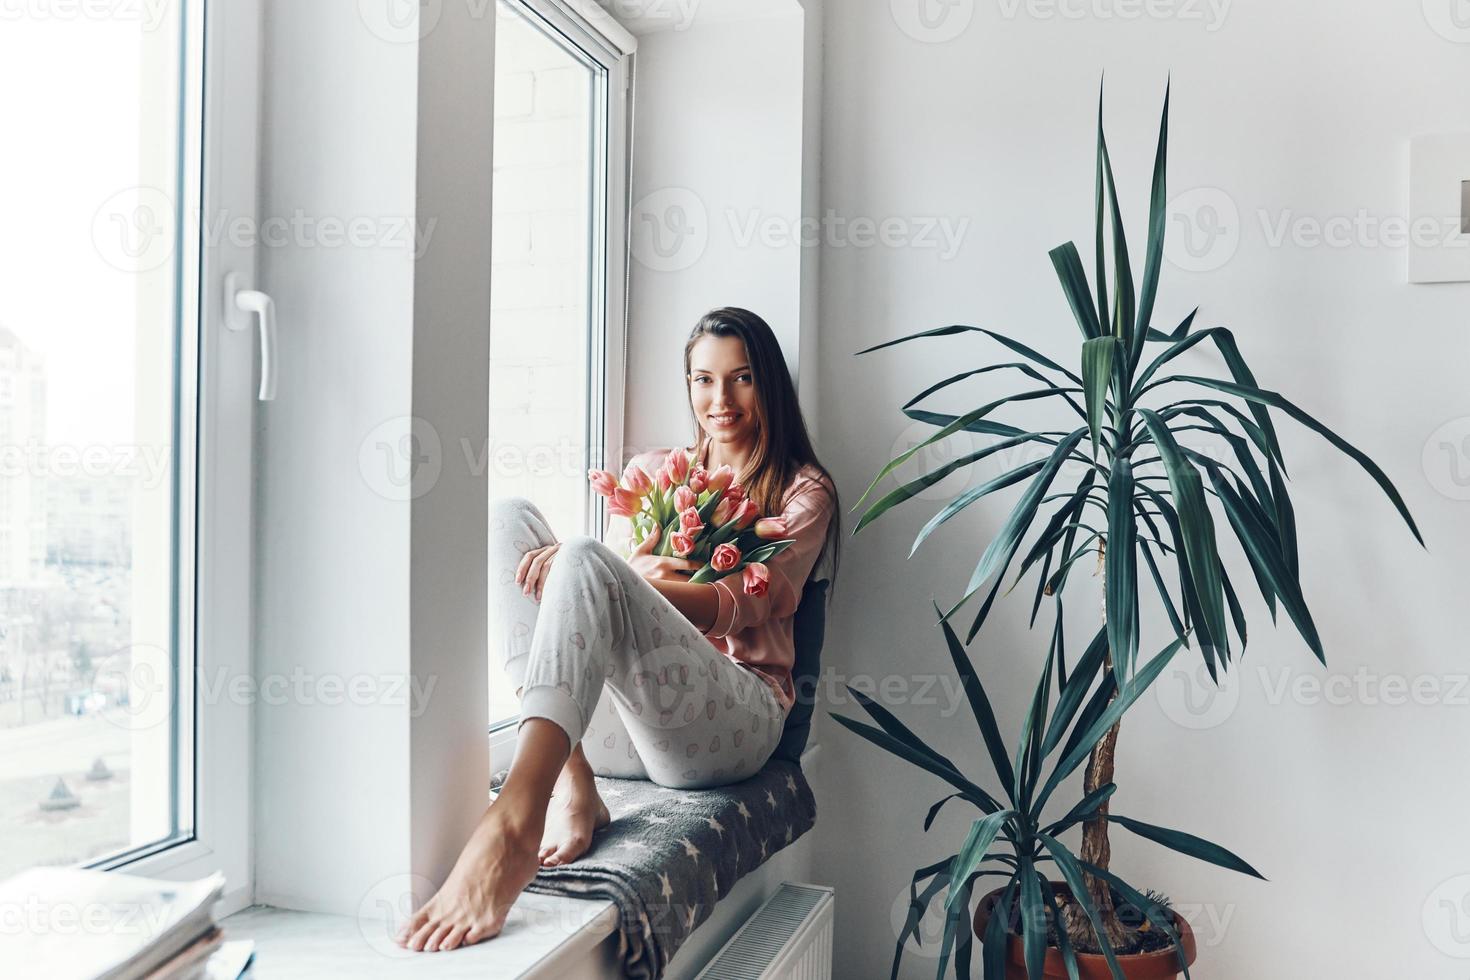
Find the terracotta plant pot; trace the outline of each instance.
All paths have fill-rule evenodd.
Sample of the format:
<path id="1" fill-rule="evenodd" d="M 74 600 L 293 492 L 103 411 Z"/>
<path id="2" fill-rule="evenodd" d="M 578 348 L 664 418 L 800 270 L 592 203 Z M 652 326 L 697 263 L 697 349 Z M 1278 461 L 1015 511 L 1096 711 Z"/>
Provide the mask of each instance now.
<path id="1" fill-rule="evenodd" d="M 1180 976 L 1178 957 L 1174 946 L 1148 953 L 1116 956 L 1120 969 L 1129 980 L 1172 980 Z M 1079 976 L 1084 980 L 1112 980 L 1113 975 L 1104 956 L 1099 954 L 1078 953 L 1077 958 Z M 1007 946 L 1007 980 L 1027 980 L 1023 942 L 1019 936 L 1010 935 Z M 997 889 L 984 896 L 978 904 L 974 920 L 974 927 L 977 940 L 982 938 L 993 907 L 1004 889 Z M 1175 913 L 1175 923 L 1187 964 L 1193 965 L 1197 954 L 1195 937 L 1187 921 Z M 1068 975 L 1062 956 L 1056 948 L 1048 946 L 1045 956 L 1043 977 L 1064 980 Z M 1052 882 L 1058 894 L 1071 895 L 1070 890 L 1064 883 Z"/>

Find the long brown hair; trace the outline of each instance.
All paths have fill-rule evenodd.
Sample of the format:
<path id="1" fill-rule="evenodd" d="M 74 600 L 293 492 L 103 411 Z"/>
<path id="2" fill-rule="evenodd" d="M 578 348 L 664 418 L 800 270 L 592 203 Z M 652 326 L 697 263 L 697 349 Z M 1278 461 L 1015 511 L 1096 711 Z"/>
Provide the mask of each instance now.
<path id="1" fill-rule="evenodd" d="M 835 584 L 841 544 L 841 509 L 833 478 L 816 457 L 782 350 L 770 326 L 758 315 L 742 308 L 724 307 L 705 314 L 694 327 L 685 345 L 684 364 L 687 391 L 691 381 L 691 352 L 697 341 L 703 336 L 736 337 L 743 341 L 756 390 L 757 445 L 744 473 L 735 476 L 764 515 L 780 514 L 786 491 L 800 470 L 809 463 L 827 479 L 821 486 L 831 499 L 832 514 L 823 547 L 813 567 L 818 568 L 830 549 L 833 561 L 828 599 Z M 696 461 L 705 457 L 707 437 L 691 407 Z"/>

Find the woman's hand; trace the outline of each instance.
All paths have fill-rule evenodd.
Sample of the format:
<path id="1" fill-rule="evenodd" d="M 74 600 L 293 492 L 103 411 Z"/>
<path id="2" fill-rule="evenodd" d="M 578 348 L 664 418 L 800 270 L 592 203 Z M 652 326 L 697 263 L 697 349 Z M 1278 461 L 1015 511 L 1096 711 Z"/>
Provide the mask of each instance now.
<path id="1" fill-rule="evenodd" d="M 533 595 L 536 601 L 540 600 L 546 577 L 551 566 L 553 556 L 560 549 L 560 542 L 547 546 L 529 549 L 523 556 L 516 570 L 515 579 L 516 583 L 524 583 L 523 594 Z"/>
<path id="2" fill-rule="evenodd" d="M 629 565 L 643 577 L 650 581 L 666 581 L 687 582 L 693 573 L 703 567 L 703 563 L 675 557 L 656 556 L 652 553 L 661 535 L 661 529 L 656 523 L 651 531 L 633 551 L 628 560 Z"/>

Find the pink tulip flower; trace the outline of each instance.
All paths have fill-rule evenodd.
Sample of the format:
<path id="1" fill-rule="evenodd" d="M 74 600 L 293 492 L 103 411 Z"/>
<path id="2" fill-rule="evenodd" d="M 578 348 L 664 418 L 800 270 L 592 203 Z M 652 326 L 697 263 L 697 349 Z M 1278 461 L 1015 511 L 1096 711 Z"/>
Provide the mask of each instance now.
<path id="1" fill-rule="evenodd" d="M 689 474 L 690 464 L 689 456 L 684 449 L 676 447 L 669 452 L 666 463 L 673 484 L 683 484 Z"/>
<path id="2" fill-rule="evenodd" d="M 691 507 L 680 512 L 679 517 L 680 525 L 680 529 L 686 533 L 698 530 L 703 527 L 703 523 L 696 509 Z"/>
<path id="3" fill-rule="evenodd" d="M 760 517 L 758 505 L 754 501 L 747 499 L 740 502 L 736 514 L 738 518 L 736 527 L 742 530 L 751 526 Z"/>
<path id="4" fill-rule="evenodd" d="M 758 537 L 768 540 L 777 540 L 784 539 L 787 535 L 787 528 L 784 519 L 779 517 L 758 519 L 755 523 L 754 530 Z"/>
<path id="5" fill-rule="evenodd" d="M 611 497 L 618 483 L 616 475 L 606 470 L 594 469 L 588 469 L 588 477 L 595 492 L 604 497 Z"/>
<path id="6" fill-rule="evenodd" d="M 630 463 L 624 471 L 622 481 L 624 487 L 639 497 L 645 496 L 652 490 L 654 485 L 653 480 L 647 472 L 637 465 Z"/>
<path id="7" fill-rule="evenodd" d="M 734 482 L 727 488 L 723 499 L 727 499 L 737 503 L 745 499 L 745 491 L 743 487 L 739 482 Z"/>
<path id="8" fill-rule="evenodd" d="M 696 545 L 693 536 L 680 530 L 671 536 L 671 548 L 675 557 L 686 558 L 694 549 Z"/>
<path id="9" fill-rule="evenodd" d="M 660 467 L 657 476 L 657 484 L 661 492 L 667 492 L 671 485 L 671 477 L 668 471 L 665 467 Z"/>
<path id="10" fill-rule="evenodd" d="M 697 503 L 697 496 L 695 492 L 686 486 L 681 485 L 676 488 L 674 492 L 674 501 L 676 510 L 681 512 L 688 509 L 696 507 Z"/>
<path id="11" fill-rule="evenodd" d="M 769 569 L 764 563 L 754 562 L 745 566 L 742 571 L 742 582 L 744 594 L 760 597 L 767 594 L 769 577 Z"/>
<path id="12" fill-rule="evenodd" d="M 722 527 L 733 515 L 734 509 L 736 505 L 731 503 L 728 498 L 722 498 L 711 515 L 711 523 L 716 527 Z"/>
<path id="13" fill-rule="evenodd" d="M 741 562 L 741 553 L 737 547 L 729 542 L 725 542 L 716 546 L 710 560 L 711 567 L 718 572 L 730 572 Z"/>
<path id="14" fill-rule="evenodd" d="M 610 505 L 618 507 L 624 511 L 623 516 L 630 516 L 642 508 L 642 496 L 622 487 L 616 487 Z"/>
<path id="15" fill-rule="evenodd" d="M 717 468 L 708 478 L 708 488 L 713 492 L 722 492 L 734 481 L 734 471 L 727 463 Z"/>
<path id="16" fill-rule="evenodd" d="M 697 494 L 703 492 L 707 488 L 709 473 L 701 466 L 696 466 L 691 469 L 687 482 L 691 490 Z"/>

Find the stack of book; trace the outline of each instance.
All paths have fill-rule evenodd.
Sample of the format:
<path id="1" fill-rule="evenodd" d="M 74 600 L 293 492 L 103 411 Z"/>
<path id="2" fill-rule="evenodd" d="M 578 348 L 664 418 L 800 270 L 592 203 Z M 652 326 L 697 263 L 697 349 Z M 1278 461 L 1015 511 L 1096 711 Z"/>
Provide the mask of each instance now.
<path id="1" fill-rule="evenodd" d="M 173 882 L 124 874 L 72 868 L 34 868 L 0 883 L 0 977 L 42 977 L 49 980 L 188 980 L 205 975 L 206 962 L 222 942 L 222 934 L 214 919 L 214 907 L 223 892 L 224 878 L 218 873 L 195 882 Z"/>

